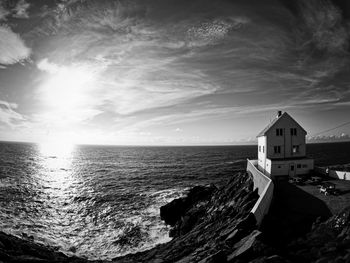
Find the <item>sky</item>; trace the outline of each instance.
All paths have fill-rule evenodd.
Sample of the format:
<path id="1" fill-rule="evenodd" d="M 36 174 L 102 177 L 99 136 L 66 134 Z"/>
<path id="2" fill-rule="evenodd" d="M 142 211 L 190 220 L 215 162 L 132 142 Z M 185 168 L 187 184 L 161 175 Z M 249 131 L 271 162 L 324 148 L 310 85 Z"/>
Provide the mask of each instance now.
<path id="1" fill-rule="evenodd" d="M 322 132 L 350 121 L 350 3 L 346 0 L 157 0 L 1 0 L 0 5 L 0 140 L 41 142 L 50 141 L 90 144 L 151 145 L 184 145 L 243 144 L 256 142 L 256 135 L 275 117 L 278 110 L 287 111 L 307 130 L 310 141 L 320 139 L 349 139 L 350 124 L 327 132 Z"/>

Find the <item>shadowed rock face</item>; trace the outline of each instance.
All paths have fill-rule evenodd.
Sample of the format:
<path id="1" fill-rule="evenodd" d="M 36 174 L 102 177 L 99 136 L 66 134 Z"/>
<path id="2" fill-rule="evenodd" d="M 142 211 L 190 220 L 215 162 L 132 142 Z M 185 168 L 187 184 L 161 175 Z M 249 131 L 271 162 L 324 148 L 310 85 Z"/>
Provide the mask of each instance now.
<path id="1" fill-rule="evenodd" d="M 178 222 L 193 205 L 201 201 L 208 201 L 213 193 L 217 188 L 213 185 L 208 186 L 196 186 L 191 189 L 185 198 L 179 198 L 172 201 L 164 206 L 160 207 L 160 215 L 162 220 L 167 224 L 173 226 Z"/>

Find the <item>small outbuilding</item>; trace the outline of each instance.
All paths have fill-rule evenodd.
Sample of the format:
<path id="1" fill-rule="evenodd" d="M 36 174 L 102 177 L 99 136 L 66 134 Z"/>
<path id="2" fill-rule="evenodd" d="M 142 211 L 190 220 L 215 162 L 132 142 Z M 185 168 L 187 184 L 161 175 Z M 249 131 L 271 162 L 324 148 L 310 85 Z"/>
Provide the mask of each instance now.
<path id="1" fill-rule="evenodd" d="M 279 179 L 307 174 L 314 169 L 314 160 L 306 157 L 306 143 L 305 138 L 307 133 L 304 128 L 297 123 L 287 112 L 278 111 L 276 118 L 264 129 L 257 135 L 258 141 L 258 169 L 266 175 L 270 176 L 273 179 Z"/>

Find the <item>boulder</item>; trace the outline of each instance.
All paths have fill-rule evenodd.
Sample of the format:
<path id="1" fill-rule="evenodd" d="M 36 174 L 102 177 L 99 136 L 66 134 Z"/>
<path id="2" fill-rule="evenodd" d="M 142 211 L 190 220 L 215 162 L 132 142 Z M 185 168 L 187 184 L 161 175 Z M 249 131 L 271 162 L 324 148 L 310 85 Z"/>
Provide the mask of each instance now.
<path id="1" fill-rule="evenodd" d="M 210 199 L 213 193 L 217 189 L 213 184 L 208 186 L 196 186 L 191 189 L 190 190 L 186 197 L 175 199 L 169 203 L 165 205 L 160 208 L 160 216 L 163 221 L 170 226 L 174 226 L 182 217 L 189 209 L 201 201 L 206 201 Z"/>
<path id="2" fill-rule="evenodd" d="M 160 208 L 160 216 L 163 221 L 167 224 L 172 226 L 176 225 L 175 224 L 181 217 L 184 213 L 186 209 L 187 204 L 186 204 L 184 199 L 182 198 L 178 198 L 180 199 L 175 199 L 169 203 L 165 205 Z"/>

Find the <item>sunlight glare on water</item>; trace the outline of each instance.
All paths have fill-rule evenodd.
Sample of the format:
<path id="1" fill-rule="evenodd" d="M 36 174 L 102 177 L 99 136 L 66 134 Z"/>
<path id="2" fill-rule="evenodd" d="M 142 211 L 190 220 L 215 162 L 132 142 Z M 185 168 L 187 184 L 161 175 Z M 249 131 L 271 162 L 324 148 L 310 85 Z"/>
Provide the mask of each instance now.
<path id="1" fill-rule="evenodd" d="M 47 142 L 39 145 L 39 152 L 42 157 L 41 162 L 43 172 L 42 177 L 44 184 L 44 188 L 50 191 L 54 190 L 57 194 L 63 194 L 64 190 L 71 188 L 73 182 L 75 178 L 73 178 L 74 174 L 72 172 L 72 166 L 73 152 L 75 147 L 74 144 L 59 142 Z M 56 191 L 61 191 L 59 193 Z"/>

